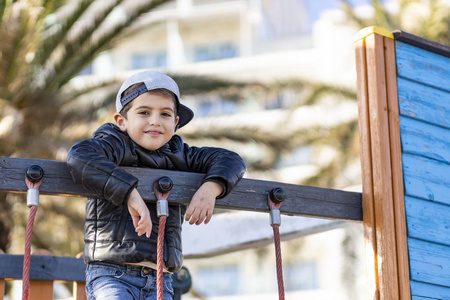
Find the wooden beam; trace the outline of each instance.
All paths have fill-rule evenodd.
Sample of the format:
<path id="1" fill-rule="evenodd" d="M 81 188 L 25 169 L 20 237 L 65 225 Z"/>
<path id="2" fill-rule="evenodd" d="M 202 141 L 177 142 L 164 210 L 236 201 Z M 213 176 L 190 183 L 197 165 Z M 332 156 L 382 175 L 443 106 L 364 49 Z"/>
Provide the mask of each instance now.
<path id="1" fill-rule="evenodd" d="M 398 104 L 397 82 L 394 41 L 391 34 L 385 36 L 375 31 L 355 41 L 356 60 L 357 64 L 359 117 L 363 188 L 363 220 L 366 244 L 367 273 L 369 277 L 370 299 L 374 300 L 393 299 L 410 299 L 410 293 L 408 257 L 406 235 L 406 217 L 404 205 L 403 182 Z"/>
<path id="2" fill-rule="evenodd" d="M 70 257 L 31 255 L 30 270 L 30 280 L 47 281 L 61 280 L 64 281 L 74 281 L 85 282 L 85 265 L 84 260 Z M 22 279 L 23 268 L 23 255 L 0 254 L 0 278 L 13 279 Z"/>
<path id="3" fill-rule="evenodd" d="M 284 189 L 287 197 L 281 206 L 280 213 L 290 215 L 300 215 L 333 219 L 362 221 L 361 193 L 315 187 L 248 179 L 243 179 L 236 187 L 232 193 L 225 198 L 216 201 L 216 207 L 225 209 L 268 212 L 267 195 L 272 188 L 280 187 Z M 25 193 L 27 189 L 24 180 L 26 170 L 32 165 L 40 165 L 44 170 L 44 180 L 39 190 L 41 194 L 86 197 L 95 197 L 94 194 L 73 183 L 65 163 L 56 161 L 0 157 L 0 191 Z M 200 185 L 204 175 L 200 174 L 155 169 L 133 168 L 123 168 L 128 172 L 140 179 L 138 189 L 145 201 L 155 201 L 153 190 L 153 182 L 162 176 L 169 176 L 174 183 L 174 187 L 168 199 L 170 203 L 188 205 L 193 195 Z"/>
<path id="4" fill-rule="evenodd" d="M 390 150 L 392 179 L 392 185 L 394 212 L 395 226 L 395 233 L 397 256 L 398 279 L 400 299 L 411 299 L 408 254 L 407 234 L 406 223 L 405 199 L 403 182 L 402 151 L 400 134 L 399 105 L 397 83 L 397 79 L 395 47 L 395 40 L 384 37 L 384 42 L 386 69 L 387 97 L 388 113 Z"/>
<path id="5" fill-rule="evenodd" d="M 378 269 L 380 285 L 380 291 L 381 299 L 389 299 L 395 300 L 399 299 L 396 254 L 395 229 L 395 224 L 393 210 L 392 181 L 387 107 L 386 84 L 386 78 L 383 36 L 374 34 L 366 38 L 366 52 L 368 60 L 368 70 L 369 104 L 371 144 L 373 175 L 373 182 L 375 215 L 378 261 Z"/>
<path id="6" fill-rule="evenodd" d="M 367 70 L 366 45 L 364 39 L 360 39 L 355 42 L 355 53 L 357 77 L 357 93 L 359 116 L 359 125 L 360 145 L 362 177 L 362 197 L 363 219 L 365 247 L 366 267 L 368 294 L 370 300 L 377 300 L 380 298 L 379 292 L 377 252 L 375 217 L 375 212 L 373 196 L 373 178 L 370 129 L 369 108 L 369 100 L 367 78 L 368 77 Z"/>

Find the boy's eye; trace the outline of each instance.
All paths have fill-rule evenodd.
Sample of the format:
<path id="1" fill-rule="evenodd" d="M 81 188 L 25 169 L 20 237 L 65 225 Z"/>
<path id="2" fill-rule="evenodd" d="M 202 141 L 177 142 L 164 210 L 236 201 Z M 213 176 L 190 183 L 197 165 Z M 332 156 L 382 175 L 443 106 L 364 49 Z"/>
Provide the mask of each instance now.
<path id="1" fill-rule="evenodd" d="M 138 114 L 143 115 L 147 115 L 150 113 L 147 111 L 141 111 L 139 112 L 138 113 Z"/>
<path id="2" fill-rule="evenodd" d="M 171 114 L 167 112 L 163 112 L 162 115 L 166 117 L 171 117 L 172 115 Z"/>

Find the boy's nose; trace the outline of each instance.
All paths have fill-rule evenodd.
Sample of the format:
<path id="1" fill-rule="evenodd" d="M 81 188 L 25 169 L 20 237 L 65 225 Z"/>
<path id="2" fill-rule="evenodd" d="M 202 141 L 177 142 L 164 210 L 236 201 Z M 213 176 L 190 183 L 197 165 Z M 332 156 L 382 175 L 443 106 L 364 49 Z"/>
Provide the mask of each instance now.
<path id="1" fill-rule="evenodd" d="M 150 118 L 149 123 L 149 124 L 154 125 L 160 125 L 160 120 L 159 116 L 155 115 L 154 115 Z"/>

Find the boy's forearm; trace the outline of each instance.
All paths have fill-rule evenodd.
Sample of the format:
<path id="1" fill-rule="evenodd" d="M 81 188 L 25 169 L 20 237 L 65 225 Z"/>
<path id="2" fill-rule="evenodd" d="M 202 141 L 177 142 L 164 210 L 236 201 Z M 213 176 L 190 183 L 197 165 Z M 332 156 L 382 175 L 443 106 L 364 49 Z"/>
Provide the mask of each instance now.
<path id="1" fill-rule="evenodd" d="M 118 165 L 111 161 L 104 155 L 95 149 L 93 143 L 88 143 L 88 141 L 84 141 L 75 145 L 70 150 L 67 159 L 67 165 L 74 182 L 82 186 L 88 190 L 94 193 L 99 197 L 110 201 L 116 205 L 122 205 L 126 200 L 132 191 L 137 185 L 138 179 L 130 174 L 122 170 Z"/>

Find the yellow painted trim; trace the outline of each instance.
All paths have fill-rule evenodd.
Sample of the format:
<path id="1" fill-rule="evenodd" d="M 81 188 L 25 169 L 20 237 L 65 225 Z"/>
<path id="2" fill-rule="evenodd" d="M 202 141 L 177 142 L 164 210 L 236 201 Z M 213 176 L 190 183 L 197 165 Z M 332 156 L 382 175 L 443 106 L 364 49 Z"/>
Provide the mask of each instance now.
<path id="1" fill-rule="evenodd" d="M 356 34 L 353 40 L 354 43 L 361 39 L 363 39 L 368 36 L 375 33 L 389 38 L 394 39 L 394 37 L 392 33 L 381 27 L 371 26 L 362 29 Z"/>

